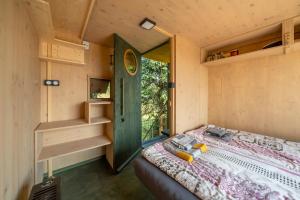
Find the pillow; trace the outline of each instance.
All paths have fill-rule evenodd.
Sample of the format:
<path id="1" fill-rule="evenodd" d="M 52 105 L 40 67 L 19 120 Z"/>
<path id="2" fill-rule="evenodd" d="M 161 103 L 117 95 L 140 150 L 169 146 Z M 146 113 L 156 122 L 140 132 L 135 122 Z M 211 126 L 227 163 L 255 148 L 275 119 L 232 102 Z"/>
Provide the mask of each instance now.
<path id="1" fill-rule="evenodd" d="M 222 137 L 226 134 L 226 130 L 225 128 L 217 127 L 210 127 L 205 131 L 209 133 L 210 133 L 211 136 Z"/>

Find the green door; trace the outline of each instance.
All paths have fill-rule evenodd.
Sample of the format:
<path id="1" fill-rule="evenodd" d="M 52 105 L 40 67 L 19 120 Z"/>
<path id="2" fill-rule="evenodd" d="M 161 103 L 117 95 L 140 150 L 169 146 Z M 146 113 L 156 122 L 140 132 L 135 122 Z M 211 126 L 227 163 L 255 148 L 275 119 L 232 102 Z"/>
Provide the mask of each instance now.
<path id="1" fill-rule="evenodd" d="M 141 70 L 141 54 L 133 47 L 119 36 L 115 34 L 114 37 L 114 91 L 114 160 L 114 169 L 118 172 L 138 153 L 141 148 L 141 94 L 140 90 Z"/>

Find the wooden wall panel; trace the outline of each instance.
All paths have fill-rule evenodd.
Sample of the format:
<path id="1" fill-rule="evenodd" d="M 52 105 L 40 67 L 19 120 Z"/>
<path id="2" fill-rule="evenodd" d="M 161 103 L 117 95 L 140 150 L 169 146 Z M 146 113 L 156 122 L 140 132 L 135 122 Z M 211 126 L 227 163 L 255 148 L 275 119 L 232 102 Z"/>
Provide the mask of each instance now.
<path id="1" fill-rule="evenodd" d="M 88 86 L 87 78 L 88 76 L 101 78 L 112 79 L 113 69 L 110 63 L 110 57 L 113 49 L 90 43 L 90 49 L 85 51 L 85 63 L 87 64 L 82 66 L 58 63 L 52 63 L 51 72 L 51 79 L 60 80 L 60 87 L 51 87 L 51 92 L 50 101 L 51 107 L 49 111 L 50 121 L 54 121 L 84 118 L 84 102 L 87 101 L 87 90 Z M 75 154 L 55 159 L 53 166 L 54 170 L 86 160 L 88 160 L 105 154 L 105 148 L 101 149 L 91 150 L 79 154 Z M 66 138 L 69 138 L 70 134 L 74 133 L 71 137 L 78 137 L 75 135 L 86 137 L 102 134 L 105 131 L 104 126 L 94 126 L 76 130 L 72 129 L 67 131 L 57 132 L 57 134 L 64 133 L 62 137 L 57 137 L 58 140 Z M 44 96 L 47 95 L 47 87 L 42 85 L 42 97 L 41 95 L 42 103 L 42 120 L 46 122 L 47 116 L 47 98 Z M 106 109 L 106 105 L 97 106 L 93 106 L 92 116 L 105 116 Z M 42 80 L 46 79 L 46 65 L 43 61 L 41 65 L 42 69 Z M 56 141 L 52 141 L 53 137 L 47 137 L 47 135 L 43 138 L 52 144 Z"/>
<path id="2" fill-rule="evenodd" d="M 33 144 L 34 136 L 33 131 L 40 121 L 40 64 L 38 58 L 38 39 L 34 28 L 24 5 L 24 1 L 15 0 L 1 1 L 0 12 L 0 37 L 1 49 L 0 47 L 1 87 L 1 107 L 0 111 L 1 117 L 0 159 L 0 200 L 27 199 L 29 193 L 33 182 L 34 153 Z"/>
<path id="3" fill-rule="evenodd" d="M 207 90 L 208 84 L 207 73 L 207 67 L 200 65 L 200 48 L 194 44 L 184 38 L 180 36 L 176 36 L 176 133 L 180 133 L 187 130 L 194 128 L 202 124 L 207 123 Z"/>
<path id="4" fill-rule="evenodd" d="M 86 65 L 82 66 L 72 65 L 57 63 L 52 63 L 51 77 L 54 79 L 60 80 L 60 87 L 51 87 L 52 93 L 51 101 L 52 107 L 51 114 L 51 121 L 66 120 L 70 119 L 83 118 L 84 116 L 84 106 L 83 102 L 87 100 L 87 76 L 100 77 L 111 79 L 112 75 L 112 68 L 110 65 L 110 58 L 111 50 L 112 49 L 93 44 L 90 44 L 90 50 L 86 50 Z M 42 79 L 44 80 L 46 76 L 45 70 L 43 70 Z M 42 67 L 44 68 L 47 66 L 42 63 Z M 47 87 L 41 86 L 45 89 Z"/>
<path id="5" fill-rule="evenodd" d="M 273 56 L 230 64 L 208 67 L 209 87 L 208 122 L 226 127 L 255 132 L 296 141 L 300 141 L 300 135 L 299 131 L 300 127 L 300 95 L 299 91 L 300 85 L 300 52 L 293 52 L 295 53 L 277 56 Z"/>

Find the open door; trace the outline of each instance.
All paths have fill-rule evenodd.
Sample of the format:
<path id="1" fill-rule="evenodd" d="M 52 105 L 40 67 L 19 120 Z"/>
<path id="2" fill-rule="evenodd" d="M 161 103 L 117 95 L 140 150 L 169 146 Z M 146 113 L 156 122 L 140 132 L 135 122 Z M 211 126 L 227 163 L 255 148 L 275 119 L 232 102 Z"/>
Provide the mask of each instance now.
<path id="1" fill-rule="evenodd" d="M 126 165 L 139 151 L 141 147 L 141 93 L 140 89 L 141 71 L 141 54 L 133 47 L 119 36 L 115 34 L 114 37 L 114 169 L 118 172 L 122 170 Z"/>

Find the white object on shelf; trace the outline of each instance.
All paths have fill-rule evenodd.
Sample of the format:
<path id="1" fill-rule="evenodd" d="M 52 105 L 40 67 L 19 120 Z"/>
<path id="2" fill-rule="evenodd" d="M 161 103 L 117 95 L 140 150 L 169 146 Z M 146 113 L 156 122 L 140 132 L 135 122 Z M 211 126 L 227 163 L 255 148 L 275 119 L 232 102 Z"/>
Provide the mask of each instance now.
<path id="1" fill-rule="evenodd" d="M 83 41 L 82 43 L 83 45 L 85 50 L 89 50 L 90 43 L 87 41 Z"/>

